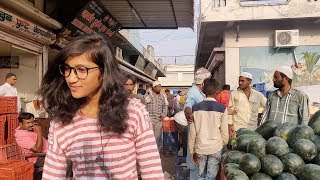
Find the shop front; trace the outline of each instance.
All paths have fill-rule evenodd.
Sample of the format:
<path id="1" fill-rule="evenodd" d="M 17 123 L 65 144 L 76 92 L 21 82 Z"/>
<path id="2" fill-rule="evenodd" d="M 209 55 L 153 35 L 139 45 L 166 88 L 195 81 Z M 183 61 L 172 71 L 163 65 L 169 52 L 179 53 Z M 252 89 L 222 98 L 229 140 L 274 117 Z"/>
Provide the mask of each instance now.
<path id="1" fill-rule="evenodd" d="M 17 15 L 5 9 L 0 8 L 0 81 L 1 85 L 5 83 L 5 77 L 6 73 L 11 72 L 17 74 L 17 81 L 16 86 L 21 103 L 21 108 L 25 108 L 25 103 L 32 101 L 34 96 L 40 85 L 43 74 L 46 70 L 48 58 L 48 45 L 53 43 L 55 40 L 55 34 L 33 23 L 28 20 Z"/>

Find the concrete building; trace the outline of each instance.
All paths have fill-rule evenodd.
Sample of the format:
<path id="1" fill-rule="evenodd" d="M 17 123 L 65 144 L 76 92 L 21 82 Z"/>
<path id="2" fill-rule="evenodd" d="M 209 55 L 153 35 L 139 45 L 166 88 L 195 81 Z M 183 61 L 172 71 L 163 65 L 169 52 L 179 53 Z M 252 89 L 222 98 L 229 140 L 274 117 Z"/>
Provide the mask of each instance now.
<path id="1" fill-rule="evenodd" d="M 193 0 L 182 0 L 178 2 L 158 0 L 151 1 L 145 0 L 119 0 L 115 1 L 111 0 L 85 0 L 81 1 L 77 0 L 0 0 L 0 84 L 4 84 L 4 75 L 8 72 L 13 72 L 17 74 L 18 80 L 16 86 L 21 99 L 22 105 L 32 100 L 35 93 L 39 87 L 43 76 L 55 55 L 71 40 L 79 35 L 88 34 L 95 32 L 103 33 L 110 38 L 115 48 L 116 55 L 120 68 L 126 73 L 134 74 L 142 83 L 150 83 L 156 80 L 160 76 L 165 76 L 165 72 L 161 60 L 154 59 L 154 49 L 150 46 L 144 48 L 136 45 L 129 41 L 130 38 L 117 32 L 121 29 L 176 29 L 179 27 L 193 27 Z"/>
<path id="2" fill-rule="evenodd" d="M 193 82 L 194 76 L 194 65 L 165 65 L 166 75 L 166 77 L 159 77 L 158 79 L 161 84 L 163 88 L 168 89 L 175 92 L 179 90 L 181 90 L 185 91 L 190 87 L 191 87 Z"/>
<path id="3" fill-rule="evenodd" d="M 320 103 L 320 94 L 315 92 L 320 88 L 320 70 L 319 66 L 320 42 L 320 3 L 315 0 L 263 1 L 245 1 L 239 0 L 222 1 L 202 0 L 200 18 L 196 62 L 195 68 L 205 67 L 212 71 L 213 77 L 217 78 L 222 84 L 226 83 L 231 85 L 231 89 L 237 88 L 238 84 L 238 77 L 241 71 L 246 71 L 253 74 L 253 84 L 264 83 L 264 91 L 274 90 L 272 81 L 274 69 L 284 65 L 292 67 L 294 73 L 293 86 L 306 92 L 313 103 Z"/>

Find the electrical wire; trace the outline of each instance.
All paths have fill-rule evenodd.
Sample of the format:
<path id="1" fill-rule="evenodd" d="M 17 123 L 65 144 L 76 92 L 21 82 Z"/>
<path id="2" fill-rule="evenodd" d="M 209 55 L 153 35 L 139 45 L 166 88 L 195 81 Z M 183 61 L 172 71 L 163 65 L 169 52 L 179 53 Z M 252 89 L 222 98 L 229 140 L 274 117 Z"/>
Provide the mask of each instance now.
<path id="1" fill-rule="evenodd" d="M 164 40 L 174 33 L 174 30 L 169 33 L 169 34 L 158 40 L 147 40 L 140 37 L 138 37 L 142 40 L 149 42 L 159 42 Z"/>
<path id="2" fill-rule="evenodd" d="M 203 13 L 200 12 L 200 16 L 198 17 L 202 17 L 208 9 L 210 6 L 214 1 L 215 0 L 211 0 L 210 2 Z"/>

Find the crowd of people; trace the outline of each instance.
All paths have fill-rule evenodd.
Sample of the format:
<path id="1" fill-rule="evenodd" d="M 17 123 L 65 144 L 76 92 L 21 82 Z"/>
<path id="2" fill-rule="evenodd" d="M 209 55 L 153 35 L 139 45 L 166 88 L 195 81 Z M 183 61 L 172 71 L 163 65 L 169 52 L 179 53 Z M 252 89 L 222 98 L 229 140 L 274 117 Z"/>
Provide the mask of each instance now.
<path id="1" fill-rule="evenodd" d="M 273 79 L 276 90 L 270 93 L 268 98 L 251 86 L 253 76 L 247 72 L 242 72 L 239 76 L 237 89 L 230 91 L 230 86 L 219 84 L 217 80 L 211 78 L 211 74 L 206 68 L 200 68 L 196 71 L 193 86 L 185 93 L 179 90 L 176 95 L 171 94 L 169 89 L 162 91 L 161 83 L 156 81 L 151 84 L 149 89 L 145 89 L 141 83 L 137 88 L 137 80 L 131 75 L 123 75 L 115 59 L 110 41 L 103 36 L 96 34 L 78 37 L 60 51 L 53 63 L 48 68 L 36 97 L 27 107 L 27 112 L 20 113 L 19 120 L 20 125 L 15 134 L 18 145 L 23 148 L 25 153 L 45 153 L 45 157 L 38 157 L 30 159 L 37 166 L 44 166 L 42 179 L 66 179 L 70 174 L 70 161 L 72 165 L 73 178 L 78 179 L 92 178 L 111 179 L 164 179 L 159 152 L 161 146 L 162 122 L 167 116 L 175 119 L 182 138 L 184 156 L 186 156 L 191 180 L 204 179 L 214 179 L 217 175 L 222 152 L 230 137 L 234 137 L 238 129 L 243 128 L 254 130 L 259 126 L 258 117 L 261 108 L 264 109 L 260 124 L 266 121 L 291 122 L 298 124 L 306 124 L 309 118 L 308 101 L 307 95 L 291 87 L 293 75 L 291 68 L 284 66 L 275 70 Z M 9 72 L 6 76 L 6 83 L 0 87 L 0 96 L 17 96 L 17 91 L 14 85 L 17 78 L 15 74 Z M 48 140 L 42 138 L 41 129 L 34 121 L 35 116 L 44 117 L 50 115 L 51 120 Z"/>

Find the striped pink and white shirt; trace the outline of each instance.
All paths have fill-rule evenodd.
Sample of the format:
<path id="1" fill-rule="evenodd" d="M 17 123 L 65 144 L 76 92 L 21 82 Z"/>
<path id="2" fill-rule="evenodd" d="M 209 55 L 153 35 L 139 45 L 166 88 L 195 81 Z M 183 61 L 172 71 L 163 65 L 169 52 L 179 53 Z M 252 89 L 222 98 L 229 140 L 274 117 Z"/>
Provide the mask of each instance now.
<path id="1" fill-rule="evenodd" d="M 125 180 L 138 179 L 136 163 L 139 162 L 142 179 L 164 179 L 159 153 L 157 148 L 149 115 L 144 105 L 138 99 L 131 99 L 128 108 L 128 113 L 129 117 L 127 121 L 128 125 L 128 129 L 121 135 L 111 133 L 107 133 L 100 130 L 100 126 L 97 119 L 89 118 L 82 115 L 76 115 L 70 124 L 63 125 L 55 119 L 51 124 L 48 139 L 49 145 L 46 157 L 43 174 L 43 179 L 47 180 L 66 179 L 67 159 L 73 162 L 72 170 L 74 179 L 117 179 Z"/>

